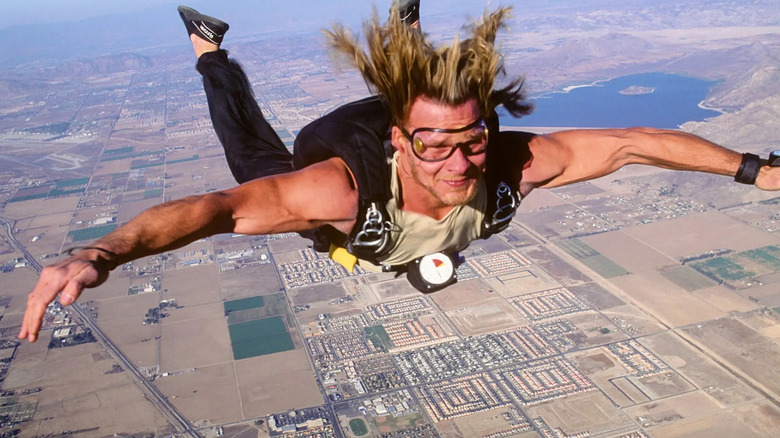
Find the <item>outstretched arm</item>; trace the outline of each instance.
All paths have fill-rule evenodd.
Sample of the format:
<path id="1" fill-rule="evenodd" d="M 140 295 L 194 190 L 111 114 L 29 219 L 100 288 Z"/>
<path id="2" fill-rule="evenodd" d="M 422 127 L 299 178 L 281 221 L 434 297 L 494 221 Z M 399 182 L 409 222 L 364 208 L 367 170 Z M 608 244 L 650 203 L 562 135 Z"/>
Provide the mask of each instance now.
<path id="1" fill-rule="evenodd" d="M 679 131 L 642 128 L 630 129 L 580 130 L 563 131 L 534 137 L 528 144 L 532 157 L 523 170 L 521 189 L 524 195 L 537 187 L 550 188 L 597 178 L 611 173 L 628 164 L 643 164 L 677 170 L 698 171 L 734 177 L 743 158 L 740 153 L 724 148 L 695 135 Z M 780 167 L 762 166 L 755 186 L 765 190 L 780 190 Z"/>
<path id="2" fill-rule="evenodd" d="M 61 293 L 60 300 L 63 305 L 69 305 L 79 297 L 83 289 L 99 286 L 108 278 L 109 271 L 119 265 L 138 258 L 174 249 L 204 237 L 220 233 L 264 234 L 304 230 L 327 224 L 346 231 L 350 230 L 356 214 L 357 194 L 346 166 L 340 159 L 332 159 L 296 172 L 255 180 L 233 189 L 173 201 L 150 208 L 112 233 L 98 240 L 85 249 L 63 261 L 44 268 L 37 284 L 28 297 L 27 307 L 18 337 L 33 342 L 37 339 L 46 307 Z"/>

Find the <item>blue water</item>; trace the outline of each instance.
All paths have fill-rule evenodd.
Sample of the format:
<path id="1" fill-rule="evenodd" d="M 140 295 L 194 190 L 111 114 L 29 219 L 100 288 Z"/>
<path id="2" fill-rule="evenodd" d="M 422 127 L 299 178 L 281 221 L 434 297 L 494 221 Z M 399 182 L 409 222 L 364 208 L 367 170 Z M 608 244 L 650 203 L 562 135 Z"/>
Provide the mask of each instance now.
<path id="1" fill-rule="evenodd" d="M 659 73 L 647 73 L 620 77 L 590 86 L 572 89 L 568 92 L 547 93 L 533 99 L 536 108 L 531 115 L 516 119 L 506 115 L 501 115 L 501 124 L 509 126 L 562 127 L 610 127 L 621 128 L 639 126 L 673 129 L 688 121 L 699 121 L 721 114 L 716 111 L 703 109 L 697 106 L 704 99 L 715 82 L 673 74 Z M 653 93 L 633 95 L 624 95 L 619 92 L 631 86 L 639 86 L 653 88 Z"/>

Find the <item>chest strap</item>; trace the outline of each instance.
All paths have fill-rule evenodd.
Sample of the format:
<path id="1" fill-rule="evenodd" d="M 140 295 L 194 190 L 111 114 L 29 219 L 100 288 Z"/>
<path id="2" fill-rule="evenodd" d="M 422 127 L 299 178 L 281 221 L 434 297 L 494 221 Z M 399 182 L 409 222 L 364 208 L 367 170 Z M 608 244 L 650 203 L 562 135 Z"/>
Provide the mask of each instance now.
<path id="1" fill-rule="evenodd" d="M 513 190 L 508 183 L 500 181 L 493 191 L 489 189 L 488 196 L 488 203 L 482 225 L 481 238 L 486 239 L 492 235 L 500 232 L 507 228 L 516 214 L 517 208 L 519 207 L 521 198 L 519 191 Z"/>
<path id="2" fill-rule="evenodd" d="M 359 200 L 359 210 L 356 222 L 346 241 L 346 249 L 358 258 L 366 260 L 374 264 L 379 264 L 378 259 L 389 252 L 392 247 L 391 242 L 391 232 L 393 225 L 385 206 L 385 202 Z"/>

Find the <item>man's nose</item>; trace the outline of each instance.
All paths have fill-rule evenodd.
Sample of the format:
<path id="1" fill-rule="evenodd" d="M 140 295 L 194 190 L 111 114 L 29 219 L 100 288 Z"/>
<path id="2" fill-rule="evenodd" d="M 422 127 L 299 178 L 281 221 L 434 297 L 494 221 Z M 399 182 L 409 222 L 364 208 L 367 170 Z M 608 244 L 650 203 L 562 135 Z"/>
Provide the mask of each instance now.
<path id="1" fill-rule="evenodd" d="M 464 145 L 460 144 L 460 145 L 455 146 L 455 149 L 450 157 L 446 161 L 446 168 L 449 172 L 459 174 L 464 174 L 472 164 L 468 156 L 464 152 Z"/>

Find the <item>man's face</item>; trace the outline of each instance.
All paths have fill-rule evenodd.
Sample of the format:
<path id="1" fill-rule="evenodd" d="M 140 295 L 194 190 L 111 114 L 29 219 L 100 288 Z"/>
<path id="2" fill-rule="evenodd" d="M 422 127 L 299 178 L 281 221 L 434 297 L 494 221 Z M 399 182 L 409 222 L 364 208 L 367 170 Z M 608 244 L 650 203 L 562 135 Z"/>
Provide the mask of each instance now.
<path id="1" fill-rule="evenodd" d="M 421 128 L 433 128 L 455 130 L 469 126 L 482 117 L 475 98 L 459 106 L 449 106 L 422 97 L 417 99 L 411 107 L 409 118 L 404 127 L 393 127 L 393 144 L 400 152 L 399 162 L 402 172 L 406 172 L 411 180 L 421 190 L 425 203 L 432 208 L 467 204 L 476 195 L 478 182 L 484 171 L 486 153 L 470 154 L 468 147 L 456 147 L 450 156 L 442 161 L 428 162 L 421 160 L 414 152 L 414 140 L 410 140 L 407 135 Z M 437 146 L 445 147 L 460 144 L 468 145 L 474 138 L 473 130 L 442 135 L 443 143 Z M 404 197 L 411 195 L 412 187 L 404 187 Z"/>

